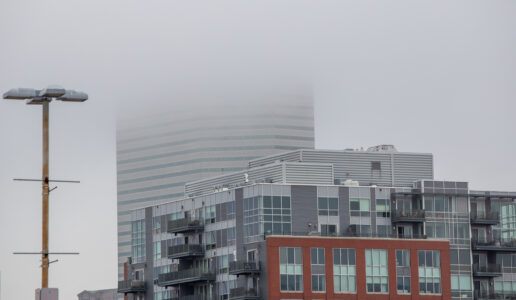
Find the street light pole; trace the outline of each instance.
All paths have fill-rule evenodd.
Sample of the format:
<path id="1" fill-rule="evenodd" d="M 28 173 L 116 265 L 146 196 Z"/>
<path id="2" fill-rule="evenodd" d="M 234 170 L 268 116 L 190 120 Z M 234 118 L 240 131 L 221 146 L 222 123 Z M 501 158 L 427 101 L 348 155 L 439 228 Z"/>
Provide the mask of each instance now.
<path id="1" fill-rule="evenodd" d="M 49 254 L 48 256 L 49 249 L 48 245 L 49 235 L 49 104 L 50 100 L 44 99 L 42 106 L 43 113 L 42 118 L 42 141 L 43 145 L 42 168 L 42 268 L 41 266 L 42 274 L 42 282 L 41 284 L 42 288 L 48 288 Z"/>
<path id="2" fill-rule="evenodd" d="M 48 289 L 49 271 L 49 266 L 51 262 L 49 260 L 49 254 L 78 254 L 76 253 L 51 253 L 49 250 L 49 194 L 51 190 L 49 188 L 49 181 L 56 182 L 56 180 L 49 180 L 49 104 L 53 99 L 65 102 L 85 102 L 89 96 L 85 93 L 73 90 L 66 90 L 60 87 L 50 86 L 45 89 L 40 90 L 25 88 L 12 89 L 3 94 L 3 99 L 14 100 L 27 100 L 27 104 L 34 105 L 42 105 L 42 176 L 41 180 L 42 184 L 42 248 L 41 253 L 42 261 L 41 267 L 42 271 L 41 285 L 42 289 Z M 35 253 L 23 253 L 26 254 L 37 254 Z M 62 182 L 72 182 L 70 181 L 59 181 Z"/>

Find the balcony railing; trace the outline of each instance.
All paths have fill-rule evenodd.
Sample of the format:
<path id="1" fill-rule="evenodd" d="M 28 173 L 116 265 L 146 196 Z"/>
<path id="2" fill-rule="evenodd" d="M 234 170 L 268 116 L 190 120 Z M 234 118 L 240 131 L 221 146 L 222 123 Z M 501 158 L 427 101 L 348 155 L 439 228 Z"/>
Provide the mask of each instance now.
<path id="1" fill-rule="evenodd" d="M 413 210 L 409 211 L 400 210 L 396 211 L 393 211 L 391 217 L 392 222 L 406 222 L 419 223 L 424 222 L 425 218 L 425 211 L 423 210 Z"/>
<path id="2" fill-rule="evenodd" d="M 194 268 L 190 269 L 173 272 L 159 274 L 157 284 L 162 287 L 169 286 L 174 286 L 179 285 L 185 283 L 189 283 L 201 281 L 214 281 L 216 277 L 214 272 L 210 270 L 206 270 L 198 268 Z"/>
<path id="3" fill-rule="evenodd" d="M 201 244 L 180 244 L 182 245 L 178 245 L 169 247 L 168 252 L 168 256 L 170 259 L 185 258 L 192 258 L 202 256 L 204 256 L 205 250 L 205 246 Z"/>
<path id="4" fill-rule="evenodd" d="M 485 290 L 479 291 L 480 290 L 475 290 L 474 295 L 474 300 L 516 300 L 516 294 L 497 294 L 499 293 L 490 294 L 486 291 Z"/>
<path id="5" fill-rule="evenodd" d="M 147 290 L 146 289 L 145 281 L 139 280 L 124 280 L 118 282 L 118 292 L 121 293 L 143 293 Z"/>
<path id="6" fill-rule="evenodd" d="M 255 274 L 260 273 L 259 263 L 255 262 L 237 261 L 233 261 L 229 263 L 229 274 L 232 275 L 251 274 Z"/>
<path id="7" fill-rule="evenodd" d="M 182 233 L 202 231 L 204 228 L 204 221 L 201 219 L 195 219 L 188 217 L 189 218 L 185 218 L 174 220 L 168 221 L 167 230 L 170 233 Z"/>
<path id="8" fill-rule="evenodd" d="M 471 224 L 480 225 L 495 225 L 499 223 L 499 213 L 497 212 L 488 212 L 480 213 L 480 214 L 475 211 L 472 211 L 470 216 L 471 222 Z"/>
<path id="9" fill-rule="evenodd" d="M 210 296 L 204 295 L 185 295 L 187 296 L 182 296 L 171 298 L 163 299 L 166 300 L 212 300 L 219 299 L 214 295 Z"/>
<path id="10" fill-rule="evenodd" d="M 481 239 L 473 238 L 471 241 L 472 250 L 477 251 L 497 251 L 516 252 L 516 240 L 512 240 L 494 239 L 490 238 L 486 239 Z"/>
<path id="11" fill-rule="evenodd" d="M 241 300 L 253 300 L 262 298 L 259 295 L 257 290 L 253 289 L 249 289 L 241 287 L 239 288 L 235 288 L 230 290 L 229 299 L 236 300 L 236 299 Z"/>
<path id="12" fill-rule="evenodd" d="M 490 264 L 484 265 L 474 264 L 473 267 L 473 276 L 476 277 L 494 277 L 501 276 L 502 274 L 501 264 Z"/>

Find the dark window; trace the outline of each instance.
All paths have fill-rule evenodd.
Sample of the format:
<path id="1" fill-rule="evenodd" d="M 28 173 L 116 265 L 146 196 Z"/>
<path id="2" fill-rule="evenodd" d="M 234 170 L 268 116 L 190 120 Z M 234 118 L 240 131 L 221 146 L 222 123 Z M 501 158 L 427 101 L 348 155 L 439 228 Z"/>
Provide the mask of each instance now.
<path id="1" fill-rule="evenodd" d="M 377 161 L 372 161 L 371 164 L 371 170 L 374 171 L 381 171 L 381 162 Z"/>

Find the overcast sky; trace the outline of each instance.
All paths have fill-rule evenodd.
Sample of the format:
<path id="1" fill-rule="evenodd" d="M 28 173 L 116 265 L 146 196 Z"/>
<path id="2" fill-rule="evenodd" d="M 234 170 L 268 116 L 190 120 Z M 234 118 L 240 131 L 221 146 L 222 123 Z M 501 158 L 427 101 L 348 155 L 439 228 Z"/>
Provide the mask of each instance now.
<path id="1" fill-rule="evenodd" d="M 52 103 L 51 108 L 51 147 L 50 170 L 52 179 L 81 179 L 81 184 L 61 184 L 51 195 L 51 251 L 81 251 L 79 257 L 61 257 L 51 268 L 50 286 L 60 288 L 61 299 L 76 299 L 76 294 L 85 289 L 115 288 L 117 282 L 115 117 L 118 111 L 135 110 L 143 107 L 172 106 L 193 91 L 205 95 L 231 93 L 251 94 L 256 92 L 314 94 L 316 103 L 316 147 L 332 149 L 357 148 L 384 143 L 395 144 L 400 151 L 434 153 L 436 179 L 467 180 L 474 189 L 516 190 L 515 128 L 516 98 L 516 1 L 341 1 L 137 1 L 1 0 L 0 5 L 0 92 L 16 87 L 43 87 L 53 83 L 89 92 L 90 100 L 85 103 Z M 41 176 L 41 108 L 1 100 L 0 105 L 0 267 L 2 274 L 2 299 L 34 299 L 34 289 L 40 285 L 39 257 L 12 256 L 12 251 L 39 251 L 41 246 L 41 192 L 39 183 L 13 182 L 12 178 L 36 178 Z"/>

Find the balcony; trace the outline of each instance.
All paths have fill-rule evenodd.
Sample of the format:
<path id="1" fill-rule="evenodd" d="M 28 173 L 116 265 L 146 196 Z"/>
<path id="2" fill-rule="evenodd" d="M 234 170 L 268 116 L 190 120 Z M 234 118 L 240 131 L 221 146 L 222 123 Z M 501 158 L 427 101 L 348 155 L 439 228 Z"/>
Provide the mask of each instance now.
<path id="1" fill-rule="evenodd" d="M 204 229 L 204 223 L 202 219 L 193 219 L 189 217 L 187 218 L 183 218 L 181 219 L 168 221 L 167 230 L 170 233 L 181 233 L 196 232 L 203 231 Z"/>
<path id="2" fill-rule="evenodd" d="M 510 252 L 516 252 L 516 240 L 510 240 L 506 241 L 499 239 L 477 239 L 473 238 L 471 241 L 471 246 L 473 251 L 487 251 Z"/>
<path id="3" fill-rule="evenodd" d="M 187 258 L 196 258 L 194 257 L 204 256 L 205 250 L 205 249 L 204 245 L 200 244 L 180 244 L 182 245 L 178 245 L 169 247 L 168 252 L 168 258 L 172 259 Z"/>
<path id="4" fill-rule="evenodd" d="M 191 268 L 193 269 L 181 270 L 181 271 L 159 274 L 157 284 L 162 287 L 172 286 L 176 286 L 181 284 L 190 283 L 212 281 L 216 279 L 215 273 L 209 270 L 205 270 L 198 268 Z"/>
<path id="5" fill-rule="evenodd" d="M 123 294 L 132 293 L 145 293 L 146 289 L 146 286 L 144 281 L 140 280 L 124 280 L 118 282 L 118 293 L 125 293 Z"/>
<path id="6" fill-rule="evenodd" d="M 232 275 L 254 274 L 256 274 L 260 273 L 259 263 L 255 262 L 237 261 L 231 261 L 229 265 L 229 274 Z"/>
<path id="7" fill-rule="evenodd" d="M 256 300 L 261 299 L 261 296 L 259 296 L 257 290 L 253 289 L 249 289 L 241 287 L 239 288 L 235 288 L 230 290 L 229 299 L 234 300 Z"/>
<path id="8" fill-rule="evenodd" d="M 206 295 L 188 295 L 184 296 L 180 296 L 175 298 L 171 298 L 165 299 L 163 300 L 213 300 L 217 299 L 217 297 L 213 295 L 211 297 Z"/>
<path id="9" fill-rule="evenodd" d="M 495 225 L 499 224 L 499 213 L 497 212 L 487 212 L 478 214 L 477 212 L 472 211 L 470 216 L 471 224 L 474 225 Z"/>
<path id="10" fill-rule="evenodd" d="M 476 277 L 494 277 L 501 276 L 502 274 L 501 264 L 489 264 L 481 266 L 478 264 L 474 264 L 473 267 L 473 276 Z"/>
<path id="11" fill-rule="evenodd" d="M 425 211 L 423 210 L 413 210 L 411 211 L 393 211 L 391 217 L 392 222 L 395 223 L 403 223 L 401 222 L 410 223 L 420 223 L 424 222 L 425 218 Z"/>
<path id="12" fill-rule="evenodd" d="M 474 295 L 474 300 L 514 300 L 516 299 L 516 295 L 514 294 L 490 294 L 486 291 L 482 290 L 483 291 L 475 290 Z"/>

